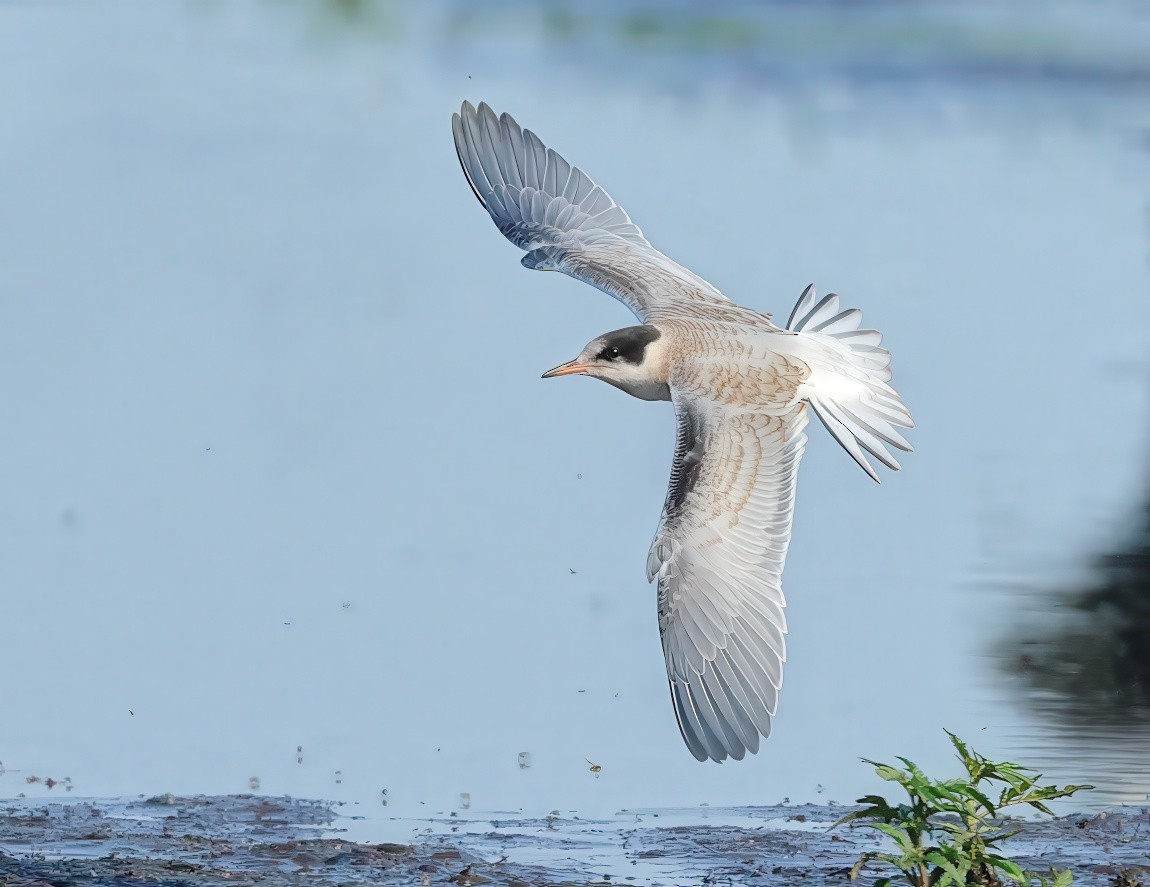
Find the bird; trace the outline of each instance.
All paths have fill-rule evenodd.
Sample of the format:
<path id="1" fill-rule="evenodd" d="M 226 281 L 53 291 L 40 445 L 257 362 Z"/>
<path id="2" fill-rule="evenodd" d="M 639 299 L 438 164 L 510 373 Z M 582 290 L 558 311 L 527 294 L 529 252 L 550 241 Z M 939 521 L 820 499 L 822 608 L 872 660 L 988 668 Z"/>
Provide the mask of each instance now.
<path id="1" fill-rule="evenodd" d="M 862 328 L 861 310 L 842 307 L 836 294 L 819 297 L 813 284 L 803 290 L 784 327 L 773 324 L 772 315 L 735 304 L 711 284 L 658 251 L 620 205 L 592 179 L 506 113 L 497 115 L 488 104 L 464 102 L 452 119 L 454 142 L 465 179 L 502 234 L 525 253 L 520 260 L 527 269 L 560 272 L 598 288 L 629 308 L 641 323 L 595 337 L 575 358 L 542 374 L 545 379 L 578 374 L 603 381 L 641 400 L 672 402 L 676 419 L 676 437 L 668 490 L 646 565 L 648 582 L 657 582 L 658 623 L 676 722 L 689 751 L 699 761 L 741 760 L 769 736 L 783 679 L 787 630 L 782 574 L 791 534 L 797 472 L 807 439 L 805 429 L 811 411 L 870 478 L 880 480 L 868 456 L 890 469 L 901 468 L 891 450 L 913 451 L 901 430 L 915 427 L 910 413 L 891 385 L 890 354 L 877 330 Z"/>

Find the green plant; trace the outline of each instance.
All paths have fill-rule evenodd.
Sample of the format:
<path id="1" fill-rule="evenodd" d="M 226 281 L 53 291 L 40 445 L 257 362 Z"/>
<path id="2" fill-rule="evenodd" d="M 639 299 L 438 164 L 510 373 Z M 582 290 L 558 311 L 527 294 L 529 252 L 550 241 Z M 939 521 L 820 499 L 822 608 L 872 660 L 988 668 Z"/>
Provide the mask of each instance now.
<path id="1" fill-rule="evenodd" d="M 1069 796 L 1091 785 L 1038 786 L 1041 775 L 1011 762 L 995 762 L 971 750 L 961 739 L 947 732 L 967 775 L 945 781 L 928 778 L 914 762 L 899 756 L 905 769 L 865 759 L 882 779 L 900 784 L 909 797 L 909 803 L 892 804 L 877 794 L 857 799 L 864 807 L 841 818 L 834 827 L 852 820 L 888 836 L 897 846 L 897 852 L 865 852 L 850 871 L 854 881 L 867 863 L 878 859 L 895 867 L 912 887 L 963 887 L 967 885 L 1001 887 L 1003 876 L 1017 883 L 1047 887 L 1067 887 L 1073 880 L 1071 872 L 1051 870 L 1048 877 L 1024 869 L 998 852 L 998 844 L 1018 832 L 1004 829 L 998 817 L 1004 809 L 1024 804 L 1049 815 L 1054 815 L 1044 802 Z M 881 876 L 874 887 L 889 887 L 893 879 Z M 997 799 L 990 796 L 997 789 Z"/>

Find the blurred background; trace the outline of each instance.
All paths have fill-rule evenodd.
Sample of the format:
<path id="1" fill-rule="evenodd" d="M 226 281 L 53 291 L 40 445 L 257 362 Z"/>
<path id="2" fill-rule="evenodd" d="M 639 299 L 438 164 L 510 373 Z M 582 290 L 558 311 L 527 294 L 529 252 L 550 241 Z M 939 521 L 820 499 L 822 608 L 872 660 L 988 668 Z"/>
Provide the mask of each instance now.
<path id="1" fill-rule="evenodd" d="M 1147 263 L 1150 129 L 1150 4 L 1133 0 L 981 2 L 509 2 L 322 0 L 0 1 L 0 684 L 0 797 L 260 791 L 347 800 L 381 839 L 404 817 L 479 810 L 610 812 L 623 808 L 849 800 L 877 786 L 858 758 L 907 755 L 929 769 L 952 772 L 945 726 L 988 754 L 1016 758 L 1056 779 L 1100 786 L 1076 806 L 1144 802 L 1150 792 L 1150 276 Z M 785 316 L 807 282 L 861 307 L 894 353 L 895 383 L 919 422 L 903 471 L 875 486 L 816 425 L 810 432 L 787 571 L 791 655 L 774 733 L 755 757 L 718 766 L 690 758 L 671 713 L 645 557 L 663 499 L 674 439 L 672 410 L 590 382 L 538 380 L 597 334 L 632 323 L 624 307 L 572 279 L 526 272 L 469 192 L 451 147 L 450 116 L 464 98 L 509 111 L 607 188 L 659 247 L 742 303 Z"/>

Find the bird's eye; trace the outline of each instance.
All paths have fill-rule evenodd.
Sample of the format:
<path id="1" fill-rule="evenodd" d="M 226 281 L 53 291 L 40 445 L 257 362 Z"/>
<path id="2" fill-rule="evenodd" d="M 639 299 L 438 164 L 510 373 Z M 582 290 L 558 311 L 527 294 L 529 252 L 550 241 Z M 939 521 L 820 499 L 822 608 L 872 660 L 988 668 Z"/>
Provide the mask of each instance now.
<path id="1" fill-rule="evenodd" d="M 603 357 L 609 360 L 617 359 L 620 355 L 620 350 L 616 347 L 612 346 L 605 349 L 602 354 Z"/>

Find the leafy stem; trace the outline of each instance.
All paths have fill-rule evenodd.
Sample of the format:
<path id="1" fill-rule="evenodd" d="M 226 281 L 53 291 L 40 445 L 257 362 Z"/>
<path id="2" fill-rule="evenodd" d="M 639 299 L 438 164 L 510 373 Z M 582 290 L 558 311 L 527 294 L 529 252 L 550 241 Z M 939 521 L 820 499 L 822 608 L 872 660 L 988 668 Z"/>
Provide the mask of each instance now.
<path id="1" fill-rule="evenodd" d="M 834 827 L 853 821 L 883 834 L 894 842 L 896 852 L 864 852 L 850 872 L 853 881 L 870 862 L 883 862 L 897 869 L 903 879 L 913 887 L 965 887 L 969 885 L 1001 887 L 1003 877 L 1014 883 L 1044 887 L 1067 887 L 1073 880 L 1071 872 L 1050 870 L 1049 877 L 1025 869 L 998 852 L 998 845 L 1018 832 L 1004 829 L 1000 819 L 1002 810 L 1023 805 L 1053 816 L 1046 802 L 1094 787 L 1089 785 L 1039 786 L 1040 774 L 1012 762 L 996 762 L 977 753 L 950 731 L 946 732 L 965 771 L 965 776 L 944 780 L 931 779 L 910 759 L 897 757 L 902 767 L 865 759 L 881 779 L 901 785 L 909 801 L 895 804 L 876 794 L 857 799 L 862 807 L 841 818 Z M 878 878 L 875 887 L 890 887 L 890 877 Z"/>

